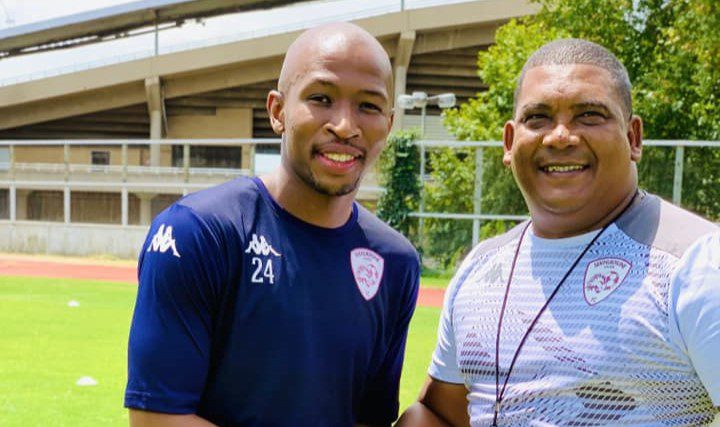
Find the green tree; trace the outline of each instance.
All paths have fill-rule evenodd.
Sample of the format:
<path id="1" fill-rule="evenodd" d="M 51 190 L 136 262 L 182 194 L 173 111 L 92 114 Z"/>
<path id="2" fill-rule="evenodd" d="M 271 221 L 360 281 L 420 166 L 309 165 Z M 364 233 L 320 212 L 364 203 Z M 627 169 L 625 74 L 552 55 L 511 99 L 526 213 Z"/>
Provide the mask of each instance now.
<path id="1" fill-rule="evenodd" d="M 429 166 L 431 179 L 425 184 L 426 210 L 433 212 L 467 213 L 473 211 L 474 156 L 471 149 L 454 150 L 449 148 L 444 148 L 430 151 L 429 160 Z M 471 243 L 472 230 L 470 221 L 462 220 L 434 219 L 426 220 L 425 235 L 423 239 L 423 246 L 426 250 L 426 254 L 438 261 L 443 269 L 453 265 Z"/>
<path id="2" fill-rule="evenodd" d="M 394 132 L 388 139 L 387 145 L 381 155 L 379 163 L 380 169 L 380 183 L 385 189 L 378 200 L 377 215 L 391 226 L 413 241 L 415 240 L 416 227 L 414 225 L 417 221 L 407 215 L 417 209 L 420 192 L 419 175 L 419 153 L 414 141 L 418 139 L 419 133 L 415 130 Z"/>

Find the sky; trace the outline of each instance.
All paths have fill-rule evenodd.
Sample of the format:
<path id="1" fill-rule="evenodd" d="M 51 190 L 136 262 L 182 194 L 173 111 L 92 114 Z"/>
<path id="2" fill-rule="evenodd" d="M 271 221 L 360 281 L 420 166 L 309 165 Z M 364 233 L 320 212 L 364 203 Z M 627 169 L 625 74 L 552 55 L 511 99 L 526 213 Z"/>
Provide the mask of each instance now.
<path id="1" fill-rule="evenodd" d="M 160 54 L 195 47 L 275 32 L 291 31 L 322 22 L 351 19 L 362 16 L 392 12 L 400 9 L 401 0 L 318 0 L 283 8 L 234 14 L 206 19 L 203 23 L 190 22 L 177 29 L 166 30 L 159 33 Z M 25 55 L 0 60 L 0 85 L 6 85 L 37 78 L 46 77 L 152 55 L 154 50 L 154 34 L 147 34 L 104 43 L 98 43 L 70 49 L 65 49 L 44 53 Z M 0 30 L 12 27 L 131 2 L 123 0 L 0 0 Z M 404 0 L 406 8 L 421 7 L 430 3 L 450 2 L 439 0 Z"/>

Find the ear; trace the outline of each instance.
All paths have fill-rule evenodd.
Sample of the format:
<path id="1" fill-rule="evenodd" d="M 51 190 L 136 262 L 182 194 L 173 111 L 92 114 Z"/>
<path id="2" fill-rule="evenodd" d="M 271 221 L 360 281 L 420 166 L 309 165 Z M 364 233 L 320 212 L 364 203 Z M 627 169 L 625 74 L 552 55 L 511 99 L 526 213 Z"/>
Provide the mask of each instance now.
<path id="1" fill-rule="evenodd" d="M 276 90 L 271 90 L 268 94 L 266 103 L 266 107 L 269 117 L 272 129 L 276 134 L 280 135 L 285 131 L 284 116 L 284 98 L 282 93 Z"/>
<path id="2" fill-rule="evenodd" d="M 631 160 L 636 163 L 640 161 L 642 153 L 643 124 L 642 120 L 639 116 L 633 115 L 630 119 L 628 123 L 627 136 L 630 147 Z"/>
<path id="3" fill-rule="evenodd" d="M 510 120 L 505 123 L 503 130 L 503 164 L 507 167 L 511 167 L 512 152 L 511 152 L 514 140 L 515 125 L 514 121 Z"/>

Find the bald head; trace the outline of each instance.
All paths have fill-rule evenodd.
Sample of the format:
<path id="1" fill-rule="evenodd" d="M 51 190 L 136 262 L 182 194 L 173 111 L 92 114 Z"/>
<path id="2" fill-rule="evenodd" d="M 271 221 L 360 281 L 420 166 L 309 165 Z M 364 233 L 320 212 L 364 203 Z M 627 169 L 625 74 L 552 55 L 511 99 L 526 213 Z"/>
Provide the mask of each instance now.
<path id="1" fill-rule="evenodd" d="M 388 92 L 392 83 L 392 68 L 387 53 L 379 42 L 370 34 L 359 26 L 349 23 L 340 22 L 322 25 L 303 32 L 288 48 L 283 64 L 278 83 L 278 91 L 287 92 L 292 85 L 316 64 L 321 61 L 350 58 L 369 62 L 378 68 L 378 71 L 387 82 Z"/>

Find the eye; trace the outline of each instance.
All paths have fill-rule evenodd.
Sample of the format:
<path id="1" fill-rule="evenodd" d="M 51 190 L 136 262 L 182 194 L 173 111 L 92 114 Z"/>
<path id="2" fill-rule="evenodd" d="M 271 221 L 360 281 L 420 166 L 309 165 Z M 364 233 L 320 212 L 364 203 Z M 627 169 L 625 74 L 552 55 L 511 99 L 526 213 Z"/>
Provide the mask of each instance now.
<path id="1" fill-rule="evenodd" d="M 598 111 L 591 110 L 589 111 L 585 111 L 581 113 L 577 116 L 581 123 L 588 125 L 593 125 L 602 124 L 606 119 L 606 115 Z"/>
<path id="2" fill-rule="evenodd" d="M 382 112 L 382 108 L 379 106 L 373 103 L 369 102 L 362 102 L 359 107 L 363 110 L 367 110 L 375 112 Z"/>
<path id="3" fill-rule="evenodd" d="M 548 122 L 550 118 L 547 114 L 543 113 L 529 113 L 523 117 L 521 121 L 529 127 L 532 128 L 537 128 L 541 127 Z"/>
<path id="4" fill-rule="evenodd" d="M 323 104 L 327 104 L 328 105 L 332 103 L 331 99 L 327 95 L 321 94 L 313 94 L 309 96 L 308 95 L 307 99 L 315 103 Z"/>

